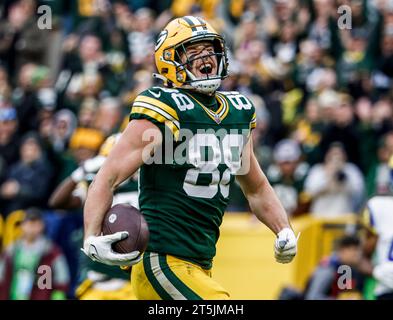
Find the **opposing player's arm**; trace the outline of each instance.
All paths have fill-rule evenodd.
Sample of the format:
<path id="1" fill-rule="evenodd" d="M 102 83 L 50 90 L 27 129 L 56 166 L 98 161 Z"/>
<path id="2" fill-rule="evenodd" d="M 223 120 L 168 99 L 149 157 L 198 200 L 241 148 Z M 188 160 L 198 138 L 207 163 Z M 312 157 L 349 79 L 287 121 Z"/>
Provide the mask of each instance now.
<path id="1" fill-rule="evenodd" d="M 124 254 L 114 252 L 112 248 L 113 243 L 124 239 L 128 237 L 128 232 L 119 232 L 108 235 L 100 235 L 102 222 L 106 212 L 110 209 L 113 199 L 113 193 L 116 187 L 136 172 L 139 167 L 143 164 L 154 151 L 154 148 L 162 143 L 162 136 L 160 131 L 155 124 L 145 119 L 131 121 L 125 130 L 120 139 L 113 148 L 89 188 L 84 209 L 84 224 L 85 234 L 84 245 L 82 251 L 93 260 L 110 265 L 119 265 L 121 266 L 132 265 L 140 261 L 142 257 L 139 251 L 135 251 Z"/>
<path id="2" fill-rule="evenodd" d="M 144 162 L 144 158 L 151 154 L 156 146 L 160 145 L 162 141 L 162 136 L 157 126 L 147 120 L 142 119 L 140 120 L 132 120 L 123 133 L 120 139 L 112 149 L 107 159 L 97 174 L 93 182 L 89 188 L 84 210 L 85 239 L 90 236 L 98 236 L 101 232 L 101 226 L 105 213 L 110 209 L 112 202 L 114 189 L 125 180 L 135 173 Z"/>
<path id="3" fill-rule="evenodd" d="M 252 139 L 251 138 L 245 147 L 242 156 L 244 166 L 246 162 L 249 166 L 247 170 L 241 175 L 236 176 L 239 182 L 242 190 L 249 203 L 251 209 L 258 219 L 271 229 L 277 235 L 277 239 L 275 245 L 275 254 L 277 262 L 285 263 L 290 262 L 296 254 L 296 246 L 297 240 L 292 230 L 286 213 L 274 191 L 260 167 L 254 154 L 252 144 Z"/>
<path id="4" fill-rule="evenodd" d="M 374 233 L 369 230 L 365 230 L 364 238 L 362 239 L 363 247 L 363 255 L 358 267 L 359 271 L 360 271 L 364 274 L 370 276 L 372 276 L 373 270 L 374 268 L 372 260 L 372 256 L 375 250 L 377 243 L 378 240 L 378 236 Z"/>
<path id="5" fill-rule="evenodd" d="M 82 207 L 82 201 L 80 198 L 73 195 L 73 191 L 75 190 L 77 184 L 73 181 L 71 177 L 68 177 L 58 186 L 52 194 L 49 199 L 48 204 L 51 208 L 58 209 L 74 209 Z"/>
<path id="6" fill-rule="evenodd" d="M 375 251 L 377 245 L 378 239 L 378 234 L 373 224 L 373 220 L 371 211 L 367 203 L 361 212 L 360 217 L 360 225 L 362 226 L 363 232 L 361 233 L 362 237 L 363 253 L 362 259 L 359 266 L 359 270 L 365 275 L 372 276 L 374 265 L 373 267 L 372 257 Z"/>

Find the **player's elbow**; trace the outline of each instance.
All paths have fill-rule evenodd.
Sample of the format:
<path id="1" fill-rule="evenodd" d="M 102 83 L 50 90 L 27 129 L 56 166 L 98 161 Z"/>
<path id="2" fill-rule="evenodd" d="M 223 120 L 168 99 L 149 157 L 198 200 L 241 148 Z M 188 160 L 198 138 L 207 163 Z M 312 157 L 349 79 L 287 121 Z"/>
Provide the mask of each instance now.
<path id="1" fill-rule="evenodd" d="M 65 199 L 61 198 L 56 191 L 50 196 L 50 197 L 48 201 L 48 206 L 53 209 L 61 209 L 63 204 L 65 203 Z"/>
<path id="2" fill-rule="evenodd" d="M 244 183 L 242 187 L 244 195 L 249 200 L 247 201 L 252 201 L 252 199 L 258 199 L 262 197 L 265 190 L 270 186 L 269 182 L 265 179 L 259 179 L 255 181 L 252 181 L 252 183 Z"/>
<path id="3" fill-rule="evenodd" d="M 56 198 L 55 200 L 52 196 L 50 199 L 49 197 L 48 203 L 48 207 L 53 209 L 57 208 L 57 203 Z"/>

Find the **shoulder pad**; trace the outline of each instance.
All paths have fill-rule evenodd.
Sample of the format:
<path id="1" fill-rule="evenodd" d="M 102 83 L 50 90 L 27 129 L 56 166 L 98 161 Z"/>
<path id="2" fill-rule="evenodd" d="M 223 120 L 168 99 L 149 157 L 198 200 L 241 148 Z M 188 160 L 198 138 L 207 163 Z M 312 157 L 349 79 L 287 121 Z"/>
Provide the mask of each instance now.
<path id="1" fill-rule="evenodd" d="M 131 111 L 131 118 L 146 118 L 146 117 L 156 123 L 166 124 L 175 135 L 176 136 L 180 128 L 179 119 L 176 107 L 168 101 L 163 90 L 164 88 L 157 87 L 153 87 L 144 91 L 136 97 L 133 103 Z"/>

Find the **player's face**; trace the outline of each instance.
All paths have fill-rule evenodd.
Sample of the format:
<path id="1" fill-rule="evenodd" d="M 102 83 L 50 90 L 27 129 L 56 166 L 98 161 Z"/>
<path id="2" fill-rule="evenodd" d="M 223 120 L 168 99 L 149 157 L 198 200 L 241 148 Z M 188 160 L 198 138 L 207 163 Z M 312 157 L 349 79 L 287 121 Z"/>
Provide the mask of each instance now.
<path id="1" fill-rule="evenodd" d="M 188 60 L 192 60 L 187 66 L 188 70 L 196 76 L 196 78 L 205 78 L 208 76 L 217 76 L 217 58 L 214 54 L 214 48 L 211 42 L 200 42 L 195 44 L 192 44 L 186 47 L 186 54 L 182 53 L 180 57 L 182 62 L 182 63 L 186 63 L 188 57 Z"/>

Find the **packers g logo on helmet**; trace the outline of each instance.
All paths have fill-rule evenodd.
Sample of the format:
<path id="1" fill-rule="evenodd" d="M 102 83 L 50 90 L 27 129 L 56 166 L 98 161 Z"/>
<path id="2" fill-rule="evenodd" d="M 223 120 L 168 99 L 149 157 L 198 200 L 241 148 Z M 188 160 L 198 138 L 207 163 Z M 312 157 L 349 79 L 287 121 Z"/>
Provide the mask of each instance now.
<path id="1" fill-rule="evenodd" d="M 212 93 L 216 91 L 220 85 L 222 79 L 227 76 L 228 62 L 224 39 L 205 21 L 199 17 L 189 16 L 175 19 L 170 22 L 159 35 L 155 47 L 155 60 L 157 69 L 160 75 L 164 78 L 166 82 L 176 87 L 192 89 L 205 93 Z M 196 78 L 185 66 L 193 61 L 188 59 L 186 63 L 180 62 L 180 50 L 184 53 L 186 53 L 185 45 L 192 43 L 200 42 L 201 41 L 211 41 L 214 48 L 214 54 L 217 59 L 218 68 L 217 75 L 213 76 L 208 75 L 203 78 Z M 196 58 L 201 59 L 207 56 L 205 56 Z"/>

